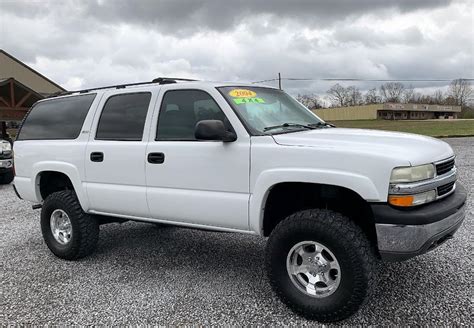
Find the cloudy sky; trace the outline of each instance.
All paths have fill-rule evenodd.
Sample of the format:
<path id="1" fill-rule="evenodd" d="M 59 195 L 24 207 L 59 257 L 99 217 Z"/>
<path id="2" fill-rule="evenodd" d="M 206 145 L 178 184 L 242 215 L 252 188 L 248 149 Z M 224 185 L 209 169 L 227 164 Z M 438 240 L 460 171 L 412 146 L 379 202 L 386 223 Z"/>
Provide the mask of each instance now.
<path id="1" fill-rule="evenodd" d="M 0 0 L 0 47 L 68 89 L 78 89 L 117 83 L 144 81 L 160 76 L 183 77 L 224 81 L 255 81 L 275 78 L 279 71 L 284 78 L 437 79 L 472 78 L 474 74 L 474 0 L 359 0 L 255 0 L 251 1 L 197 0 L 170 1 L 160 0 L 80 0 L 42 1 Z M 335 82 L 314 81 L 284 82 L 284 88 L 293 93 L 323 93 Z M 430 89 L 448 84 L 444 82 L 413 82 L 414 87 Z M 373 82 L 356 82 L 362 90 L 380 84 Z"/>

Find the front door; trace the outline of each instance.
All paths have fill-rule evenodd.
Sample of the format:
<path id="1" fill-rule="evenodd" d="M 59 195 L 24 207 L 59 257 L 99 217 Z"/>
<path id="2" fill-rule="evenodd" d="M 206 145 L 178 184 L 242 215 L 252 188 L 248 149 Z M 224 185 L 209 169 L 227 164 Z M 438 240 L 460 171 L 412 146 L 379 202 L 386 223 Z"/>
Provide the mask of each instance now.
<path id="1" fill-rule="evenodd" d="M 231 121 L 238 120 L 235 116 L 229 117 L 231 109 L 216 90 L 183 90 L 169 89 L 162 93 L 161 101 L 156 104 L 160 107 L 153 119 L 157 128 L 153 130 L 147 149 L 146 175 L 147 183 L 147 197 L 151 217 L 153 218 L 203 226 L 214 226 L 248 231 L 249 173 L 250 157 L 250 139 L 248 135 L 233 127 Z M 222 120 L 227 129 L 237 132 L 237 141 L 225 143 L 221 141 L 200 141 L 195 139 L 194 134 L 195 124 L 201 120 Z M 224 112 L 223 108 L 229 112 Z"/>

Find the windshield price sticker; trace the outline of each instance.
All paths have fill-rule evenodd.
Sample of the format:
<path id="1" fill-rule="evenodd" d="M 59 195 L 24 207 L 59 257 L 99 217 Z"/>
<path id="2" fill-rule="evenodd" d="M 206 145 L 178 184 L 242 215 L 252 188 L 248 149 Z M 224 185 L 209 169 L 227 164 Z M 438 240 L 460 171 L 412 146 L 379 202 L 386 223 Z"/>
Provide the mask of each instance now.
<path id="1" fill-rule="evenodd" d="M 239 104 L 254 103 L 265 103 L 265 102 L 263 98 L 252 97 L 254 98 L 234 98 L 233 100 L 235 104 Z"/>
<path id="2" fill-rule="evenodd" d="M 230 90 L 229 94 L 231 97 L 238 98 L 254 98 L 258 95 L 254 91 L 246 89 L 235 89 L 231 91 Z"/>

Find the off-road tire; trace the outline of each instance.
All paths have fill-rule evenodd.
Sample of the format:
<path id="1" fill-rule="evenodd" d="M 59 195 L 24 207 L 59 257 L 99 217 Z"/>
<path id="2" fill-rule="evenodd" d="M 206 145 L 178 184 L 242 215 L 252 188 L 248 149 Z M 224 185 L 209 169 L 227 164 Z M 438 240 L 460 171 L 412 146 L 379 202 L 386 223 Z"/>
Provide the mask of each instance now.
<path id="1" fill-rule="evenodd" d="M 289 216 L 278 224 L 270 235 L 266 248 L 265 260 L 268 277 L 274 291 L 285 304 L 293 311 L 309 319 L 324 322 L 332 322 L 342 320 L 357 312 L 360 307 L 371 293 L 375 282 L 377 266 L 377 258 L 373 247 L 363 232 L 353 221 L 339 213 L 322 209 L 311 209 L 298 212 Z M 292 282 L 288 273 L 286 263 L 288 254 L 292 247 L 300 242 L 309 240 L 320 243 L 329 248 L 338 260 L 341 271 L 341 279 L 339 285 L 334 293 L 323 298 L 316 298 L 308 295 L 299 290 Z"/>
<path id="2" fill-rule="evenodd" d="M 66 190 L 53 193 L 46 198 L 43 204 L 41 214 L 41 228 L 44 240 L 53 254 L 60 258 L 67 260 L 74 260 L 82 258 L 92 253 L 95 249 L 98 241 L 99 231 L 99 225 L 97 219 L 93 216 L 86 214 L 82 209 L 74 191 Z M 50 217 L 55 209 L 60 209 L 67 213 L 71 222 L 72 230 L 72 236 L 70 241 L 65 245 L 59 243 L 53 236 L 50 225 Z"/>
<path id="3" fill-rule="evenodd" d="M 0 184 L 9 184 L 14 180 L 14 176 L 13 172 L 6 172 L 8 173 L 0 174 Z"/>

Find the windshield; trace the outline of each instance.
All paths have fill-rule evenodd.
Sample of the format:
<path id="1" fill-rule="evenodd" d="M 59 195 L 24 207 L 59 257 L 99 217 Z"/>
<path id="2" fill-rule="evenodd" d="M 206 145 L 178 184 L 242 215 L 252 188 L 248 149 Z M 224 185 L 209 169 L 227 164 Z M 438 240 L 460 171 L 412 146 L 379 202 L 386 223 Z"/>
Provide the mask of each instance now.
<path id="1" fill-rule="evenodd" d="M 325 123 L 322 121 L 309 110 L 283 91 L 275 89 L 259 87 L 221 87 L 219 89 L 224 96 L 247 126 L 255 132 L 259 134 L 272 134 L 298 131 L 320 127 L 324 127 Z"/>

